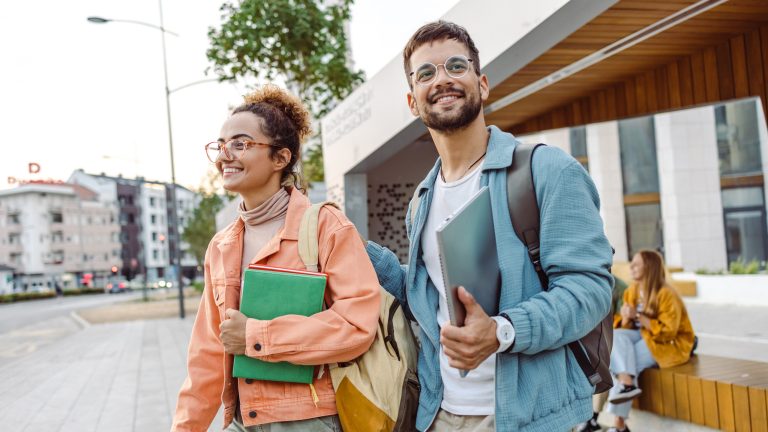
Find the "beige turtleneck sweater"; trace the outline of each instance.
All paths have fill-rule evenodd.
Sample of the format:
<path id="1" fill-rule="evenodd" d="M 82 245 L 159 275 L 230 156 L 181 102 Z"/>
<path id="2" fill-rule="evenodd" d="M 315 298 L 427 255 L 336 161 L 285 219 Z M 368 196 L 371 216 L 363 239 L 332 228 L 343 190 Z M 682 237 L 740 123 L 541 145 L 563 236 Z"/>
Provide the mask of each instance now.
<path id="1" fill-rule="evenodd" d="M 282 187 L 280 190 L 266 201 L 254 209 L 246 210 L 243 201 L 239 206 L 238 211 L 245 224 L 245 231 L 243 245 L 242 267 L 241 271 L 245 270 L 251 261 L 256 255 L 283 226 L 285 221 L 290 197 L 289 193 Z"/>

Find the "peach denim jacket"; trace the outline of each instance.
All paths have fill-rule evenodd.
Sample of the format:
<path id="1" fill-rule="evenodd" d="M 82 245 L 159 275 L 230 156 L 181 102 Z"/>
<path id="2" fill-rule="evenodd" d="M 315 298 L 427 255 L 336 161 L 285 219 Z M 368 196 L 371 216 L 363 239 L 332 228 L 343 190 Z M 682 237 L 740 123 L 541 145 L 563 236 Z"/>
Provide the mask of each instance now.
<path id="1" fill-rule="evenodd" d="M 227 308 L 239 309 L 244 223 L 239 219 L 215 235 L 209 245 L 205 259 L 205 288 L 193 329 L 188 352 L 188 375 L 180 391 L 172 431 L 207 431 L 220 406 L 224 403 L 224 428 L 233 420 L 238 400 L 240 412 L 245 426 L 306 419 L 336 414 L 335 397 L 327 367 L 317 368 L 313 385 L 319 400 L 315 404 L 310 385 L 232 378 L 233 356 L 224 353 L 219 327 Z M 377 326 L 380 297 L 377 277 L 354 225 L 337 209 L 326 206 L 320 211 L 318 227 L 320 270 L 328 275 L 325 301 L 328 309 L 309 317 L 290 315 L 267 321 L 248 319 L 246 327 L 246 355 L 268 361 L 288 361 L 299 364 L 320 365 L 351 360 L 366 352 L 374 338 Z M 285 225 L 252 259 L 250 263 L 305 270 L 298 253 L 298 234 L 301 217 L 310 204 L 305 196 L 295 189 L 291 193 Z"/>

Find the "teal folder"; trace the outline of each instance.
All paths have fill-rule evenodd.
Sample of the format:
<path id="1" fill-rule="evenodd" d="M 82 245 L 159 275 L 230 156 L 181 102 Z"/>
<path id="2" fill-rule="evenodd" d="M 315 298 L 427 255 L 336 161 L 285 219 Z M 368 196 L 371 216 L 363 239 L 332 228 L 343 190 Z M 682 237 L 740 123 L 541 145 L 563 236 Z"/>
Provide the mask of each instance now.
<path id="1" fill-rule="evenodd" d="M 310 316 L 322 310 L 327 277 L 325 274 L 312 272 L 263 266 L 252 265 L 244 272 L 240 311 L 248 317 L 263 320 L 269 320 L 286 315 L 297 315 Z M 310 384 L 313 380 L 314 365 L 297 365 L 287 362 L 268 362 L 242 355 L 236 355 L 234 359 L 233 377 L 262 380 Z"/>

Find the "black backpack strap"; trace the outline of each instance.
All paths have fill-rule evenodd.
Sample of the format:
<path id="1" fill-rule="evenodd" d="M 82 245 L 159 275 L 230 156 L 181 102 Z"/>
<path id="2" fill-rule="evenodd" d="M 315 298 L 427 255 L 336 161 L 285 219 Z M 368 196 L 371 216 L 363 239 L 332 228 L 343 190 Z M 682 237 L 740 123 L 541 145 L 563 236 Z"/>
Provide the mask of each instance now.
<path id="1" fill-rule="evenodd" d="M 535 150 L 545 144 L 540 143 L 535 145 L 525 144 L 519 144 L 515 147 L 512 164 L 507 171 L 507 192 L 509 212 L 514 230 L 518 237 L 526 247 L 544 292 L 548 290 L 548 278 L 541 265 L 540 238 L 540 214 L 533 181 L 532 160 Z M 600 377 L 595 367 L 594 368 L 579 341 L 573 341 L 568 345 L 580 367 L 585 373 L 592 385 L 600 381 Z"/>
<path id="2" fill-rule="evenodd" d="M 509 211 L 515 233 L 528 250 L 529 255 L 544 290 L 548 290 L 548 279 L 542 267 L 540 257 L 540 241 L 539 237 L 540 225 L 539 209 L 533 182 L 532 163 L 533 154 L 537 148 L 546 144 L 518 144 L 514 150 L 512 164 L 507 171 L 507 194 Z"/>

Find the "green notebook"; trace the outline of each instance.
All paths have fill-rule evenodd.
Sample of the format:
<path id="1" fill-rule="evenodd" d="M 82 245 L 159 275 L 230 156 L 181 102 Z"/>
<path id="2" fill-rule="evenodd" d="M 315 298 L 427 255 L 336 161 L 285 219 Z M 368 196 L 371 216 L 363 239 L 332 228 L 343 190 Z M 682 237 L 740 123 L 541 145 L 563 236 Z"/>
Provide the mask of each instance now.
<path id="1" fill-rule="evenodd" d="M 322 310 L 327 275 L 320 273 L 263 266 L 252 265 L 244 272 L 240 311 L 248 317 L 263 320 L 269 320 L 286 315 L 297 315 L 310 316 Z M 311 384 L 313 380 L 314 366 L 293 364 L 288 362 L 267 362 L 242 355 L 236 355 L 234 359 L 233 377 L 273 381 Z"/>

